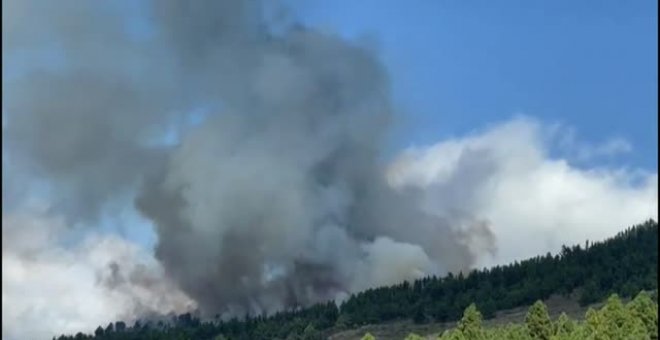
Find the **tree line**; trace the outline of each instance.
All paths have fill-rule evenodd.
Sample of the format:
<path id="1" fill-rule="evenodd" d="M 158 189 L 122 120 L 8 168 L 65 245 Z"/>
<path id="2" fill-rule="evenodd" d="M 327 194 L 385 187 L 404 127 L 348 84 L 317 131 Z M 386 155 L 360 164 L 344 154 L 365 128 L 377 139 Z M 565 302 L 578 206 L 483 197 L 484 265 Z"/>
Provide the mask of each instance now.
<path id="1" fill-rule="evenodd" d="M 482 327 L 482 315 L 475 304 L 468 306 L 464 312 L 462 318 L 454 328 L 445 331 L 438 336 L 437 340 L 571 340 L 594 339 L 617 339 L 658 340 L 658 303 L 653 300 L 648 292 L 642 291 L 631 301 L 624 305 L 618 295 L 614 294 L 609 297 L 603 307 L 598 310 L 589 307 L 582 320 L 574 320 L 563 313 L 555 320 L 551 320 L 546 307 L 541 301 L 537 301 L 529 308 L 523 323 L 503 325 L 489 328 Z M 422 340 L 426 338 L 416 334 L 410 334 L 403 340 Z M 377 338 L 368 333 L 361 340 L 376 340 Z"/>
<path id="2" fill-rule="evenodd" d="M 464 309 L 476 302 L 484 319 L 493 318 L 495 311 L 530 305 L 538 300 L 544 300 L 552 294 L 564 294 L 579 293 L 579 302 L 584 305 L 599 301 L 612 294 L 630 298 L 642 290 L 657 290 L 658 226 L 655 220 L 650 221 L 631 227 L 607 240 L 583 245 L 563 246 L 558 254 L 548 254 L 502 266 L 456 274 L 450 273 L 444 277 L 433 276 L 385 287 L 371 289 L 352 295 L 338 306 L 332 301 L 318 304 L 302 309 L 281 311 L 271 315 L 246 316 L 241 319 L 202 321 L 189 313 L 180 315 L 169 322 L 137 322 L 130 327 L 123 322 L 112 323 L 105 327 L 99 326 L 93 334 L 62 335 L 56 340 L 87 339 L 319 339 L 339 330 L 403 319 L 411 319 L 416 323 L 457 321 L 462 318 Z"/>

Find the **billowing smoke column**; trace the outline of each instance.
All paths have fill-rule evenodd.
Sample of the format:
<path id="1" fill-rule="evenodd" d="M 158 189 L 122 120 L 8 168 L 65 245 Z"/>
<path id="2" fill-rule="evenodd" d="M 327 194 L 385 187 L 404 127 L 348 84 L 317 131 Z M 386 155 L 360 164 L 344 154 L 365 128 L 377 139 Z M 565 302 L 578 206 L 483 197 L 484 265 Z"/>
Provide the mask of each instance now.
<path id="1" fill-rule="evenodd" d="M 476 258 L 472 244 L 492 243 L 487 225 L 460 211 L 442 215 L 421 208 L 418 193 L 391 189 L 378 160 L 392 112 L 386 72 L 370 50 L 333 35 L 279 22 L 277 31 L 265 14 L 274 12 L 275 4 L 250 1 L 156 1 L 134 5 L 150 19 L 142 35 L 128 29 L 133 19 L 121 14 L 120 6 L 78 1 L 38 2 L 27 1 L 3 2 L 3 13 L 13 13 L 3 20 L 3 49 L 17 53 L 27 49 L 47 48 L 54 57 L 42 66 L 5 79 L 6 141 L 16 162 L 24 161 L 32 172 L 50 181 L 59 209 L 71 219 L 88 222 L 97 220 L 102 210 L 126 195 L 135 195 L 135 207 L 153 223 L 158 236 L 156 255 L 170 277 L 208 313 L 236 313 L 270 311 L 339 297 L 345 293 L 424 275 L 470 268 Z M 193 112 L 203 109 L 209 112 L 195 124 L 190 123 Z M 176 146 L 157 142 L 176 131 Z"/>

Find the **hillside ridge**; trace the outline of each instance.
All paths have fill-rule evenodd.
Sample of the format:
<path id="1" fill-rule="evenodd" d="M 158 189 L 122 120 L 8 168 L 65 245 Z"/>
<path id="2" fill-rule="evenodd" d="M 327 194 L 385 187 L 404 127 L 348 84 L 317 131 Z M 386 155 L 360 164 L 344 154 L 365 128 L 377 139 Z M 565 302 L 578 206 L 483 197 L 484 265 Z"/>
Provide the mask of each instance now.
<path id="1" fill-rule="evenodd" d="M 441 278 L 433 276 L 389 286 L 370 289 L 352 295 L 338 306 L 333 302 L 322 303 L 298 310 L 282 311 L 272 315 L 248 316 L 241 320 L 237 319 L 203 322 L 189 313 L 177 316 L 169 323 L 136 322 L 131 328 L 122 322 L 111 323 L 106 327 L 99 326 L 94 335 L 61 336 L 57 339 L 243 339 L 322 339 L 345 330 L 354 329 L 369 325 L 411 321 L 414 325 L 439 324 L 458 321 L 468 305 L 475 302 L 487 322 L 500 314 L 530 305 L 536 301 L 569 297 L 580 306 L 587 306 L 602 300 L 613 293 L 629 298 L 643 290 L 657 290 L 658 226 L 656 221 L 649 220 L 625 230 L 606 240 L 583 247 L 579 245 L 563 246 L 558 254 L 548 254 L 502 266 L 456 274 L 451 273 Z"/>

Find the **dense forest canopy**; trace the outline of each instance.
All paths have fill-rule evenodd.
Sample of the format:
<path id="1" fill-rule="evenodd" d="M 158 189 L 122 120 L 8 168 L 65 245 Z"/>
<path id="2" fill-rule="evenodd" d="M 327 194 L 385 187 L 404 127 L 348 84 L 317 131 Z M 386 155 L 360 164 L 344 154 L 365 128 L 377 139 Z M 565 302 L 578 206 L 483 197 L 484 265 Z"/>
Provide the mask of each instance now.
<path id="1" fill-rule="evenodd" d="M 130 327 L 123 322 L 111 323 L 105 327 L 99 326 L 93 335 L 77 334 L 73 336 L 60 335 L 59 340 L 78 339 L 320 339 L 334 331 L 402 319 L 412 319 L 416 323 L 456 321 L 474 314 L 477 307 L 469 308 L 474 302 L 479 310 L 479 318 L 492 318 L 498 310 L 530 305 L 553 294 L 579 293 L 579 304 L 586 305 L 600 301 L 613 294 L 623 297 L 633 297 L 641 291 L 657 291 L 658 225 L 656 221 L 651 220 L 629 228 L 610 239 L 585 245 L 563 246 L 559 253 L 540 256 L 507 265 L 463 273 L 451 273 L 444 277 L 428 277 L 387 287 L 374 288 L 352 295 L 338 306 L 331 301 L 301 309 L 283 311 L 270 315 L 247 315 L 240 319 L 202 321 L 189 313 L 175 317 L 169 322 L 138 321 Z M 591 314 L 582 328 L 597 327 L 591 324 L 604 322 L 595 314 Z M 517 326 L 494 332 L 514 332 Z M 460 339 L 455 331 L 446 338 Z M 618 303 L 610 301 L 608 305 Z"/>
<path id="2" fill-rule="evenodd" d="M 519 324 L 510 324 L 488 328 L 482 327 L 482 315 L 474 304 L 467 307 L 462 318 L 453 329 L 447 330 L 440 334 L 438 340 L 458 340 L 462 339 L 495 340 L 570 340 L 593 339 L 658 339 L 658 305 L 647 292 L 642 291 L 630 302 L 624 305 L 618 295 L 614 294 L 609 297 L 603 307 L 597 310 L 590 308 L 585 314 L 582 320 L 572 320 L 567 314 L 563 313 L 555 320 L 551 320 L 546 307 L 541 301 L 537 301 L 528 309 L 524 322 Z M 427 339 L 413 333 L 407 336 L 404 340 L 420 340 Z M 374 336 L 368 333 L 361 340 L 376 340 Z"/>

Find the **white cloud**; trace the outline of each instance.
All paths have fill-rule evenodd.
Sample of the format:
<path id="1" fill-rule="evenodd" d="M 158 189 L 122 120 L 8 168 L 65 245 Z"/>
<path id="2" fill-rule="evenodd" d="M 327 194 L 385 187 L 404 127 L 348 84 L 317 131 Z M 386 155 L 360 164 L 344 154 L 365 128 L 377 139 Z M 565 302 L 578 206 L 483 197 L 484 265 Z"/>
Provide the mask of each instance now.
<path id="1" fill-rule="evenodd" d="M 426 147 L 408 149 L 399 156 L 389 169 L 388 178 L 391 184 L 397 187 L 414 187 L 423 189 L 428 210 L 441 214 L 455 210 L 468 212 L 478 218 L 488 220 L 497 240 L 498 251 L 494 258 L 482 258 L 480 265 L 509 262 L 547 252 L 557 252 L 563 244 L 583 243 L 587 240 L 602 240 L 633 224 L 658 216 L 657 173 L 650 173 L 637 169 L 593 168 L 587 169 L 574 167 L 565 159 L 552 159 L 547 153 L 550 142 L 545 137 L 548 130 L 538 122 L 529 118 L 519 117 L 469 136 L 448 140 Z M 592 150 L 617 151 L 628 144 L 615 141 L 596 147 Z"/>
<path id="2" fill-rule="evenodd" d="M 554 138 L 556 146 L 563 152 L 568 159 L 580 162 L 587 162 L 599 159 L 610 158 L 622 154 L 630 153 L 633 149 L 631 143 L 623 137 L 613 137 L 608 139 L 602 143 L 598 144 L 587 143 L 578 139 L 576 129 L 574 128 L 559 124 L 557 124 L 547 129 L 550 138 Z"/>
<path id="3" fill-rule="evenodd" d="M 132 321 L 139 314 L 152 311 L 169 312 L 181 312 L 190 308 L 193 303 L 165 279 L 161 269 L 152 257 L 137 245 L 113 235 L 88 234 L 83 241 L 72 247 L 62 246 L 62 236 L 67 234 L 67 227 L 62 219 L 38 213 L 3 215 L 2 222 L 2 339 L 47 339 L 60 334 L 74 334 L 79 331 L 92 332 L 97 326 L 120 320 Z"/>
<path id="4" fill-rule="evenodd" d="M 367 255 L 352 283 L 351 292 L 357 292 L 374 287 L 391 285 L 399 283 L 403 280 L 414 280 L 425 276 L 429 273 L 433 273 L 437 272 L 436 266 L 428 257 L 423 248 L 417 245 L 407 243 L 397 242 L 391 239 L 384 237 L 378 237 L 372 243 L 364 244 L 363 249 Z"/>

